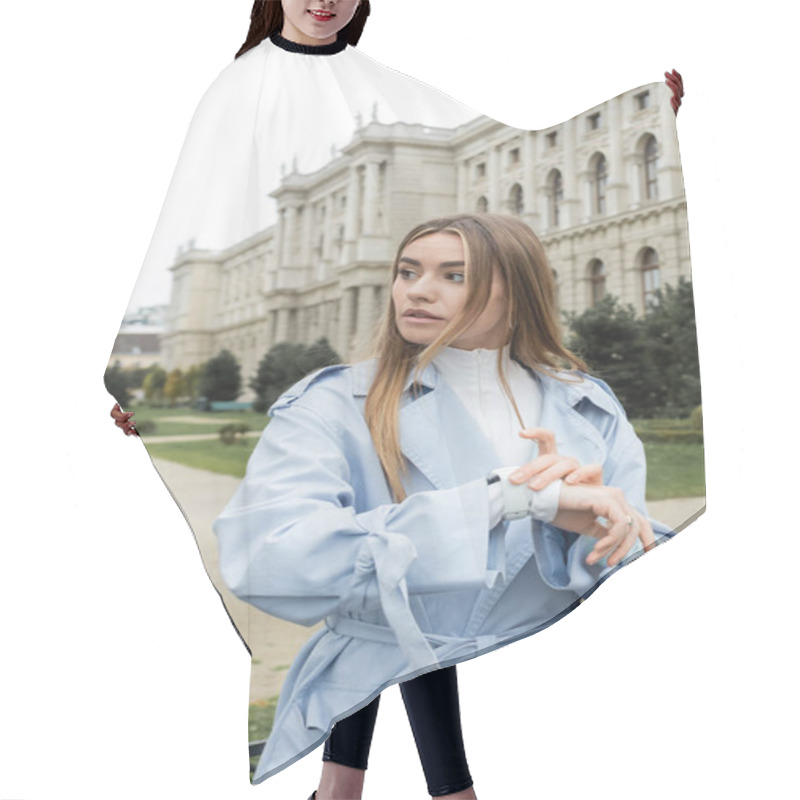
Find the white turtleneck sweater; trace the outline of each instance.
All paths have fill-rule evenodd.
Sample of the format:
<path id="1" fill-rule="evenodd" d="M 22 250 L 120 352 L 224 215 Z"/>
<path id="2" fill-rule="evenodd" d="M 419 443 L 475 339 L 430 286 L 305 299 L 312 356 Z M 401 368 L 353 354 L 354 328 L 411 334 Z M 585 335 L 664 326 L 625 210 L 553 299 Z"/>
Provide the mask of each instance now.
<path id="1" fill-rule="evenodd" d="M 456 394 L 491 444 L 502 461 L 509 466 L 521 465 L 534 459 L 539 452 L 536 443 L 518 435 L 522 427 L 513 407 L 500 382 L 497 369 L 498 350 L 481 349 L 465 350 L 448 347 L 439 352 L 433 362 L 443 379 Z M 537 427 L 541 411 L 541 392 L 538 384 L 525 368 L 510 358 L 509 347 L 505 346 L 501 353 L 503 370 L 523 421 L 525 428 Z M 552 521 L 557 511 L 561 481 L 555 481 L 539 492 L 530 491 L 531 516 L 542 521 Z M 501 521 L 505 513 L 503 492 L 499 482 L 489 486 L 490 500 L 490 523 L 492 527 Z"/>

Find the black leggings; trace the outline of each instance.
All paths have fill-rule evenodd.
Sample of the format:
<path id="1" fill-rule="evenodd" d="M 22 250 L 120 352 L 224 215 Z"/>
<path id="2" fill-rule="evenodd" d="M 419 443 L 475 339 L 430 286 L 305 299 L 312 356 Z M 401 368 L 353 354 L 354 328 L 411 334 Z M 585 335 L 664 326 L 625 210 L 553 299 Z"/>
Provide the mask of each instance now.
<path id="1" fill-rule="evenodd" d="M 428 673 L 400 685 L 401 691 L 430 794 L 434 797 L 461 791 L 473 785 L 466 759 L 461 728 L 456 669 L 453 666 Z M 336 723 L 324 747 L 323 760 L 366 771 L 369 752 L 380 700 L 379 696 L 361 710 Z"/>

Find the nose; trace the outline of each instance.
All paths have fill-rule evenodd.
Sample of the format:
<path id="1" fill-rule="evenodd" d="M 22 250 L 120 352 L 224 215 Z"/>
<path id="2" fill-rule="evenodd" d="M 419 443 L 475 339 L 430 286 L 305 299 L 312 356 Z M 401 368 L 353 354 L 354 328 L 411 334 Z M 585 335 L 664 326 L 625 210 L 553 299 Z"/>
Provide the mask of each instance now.
<path id="1" fill-rule="evenodd" d="M 432 302 L 435 298 L 435 280 L 428 274 L 422 274 L 407 287 L 407 295 L 410 300 L 420 302 Z"/>

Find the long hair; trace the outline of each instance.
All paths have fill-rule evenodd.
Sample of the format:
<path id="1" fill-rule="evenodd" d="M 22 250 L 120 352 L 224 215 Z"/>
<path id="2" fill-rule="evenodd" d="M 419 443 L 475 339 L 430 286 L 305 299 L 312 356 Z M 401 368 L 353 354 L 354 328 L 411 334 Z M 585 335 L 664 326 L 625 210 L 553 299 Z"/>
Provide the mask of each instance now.
<path id="1" fill-rule="evenodd" d="M 249 30 L 245 41 L 236 54 L 235 58 L 239 57 L 249 50 L 257 46 L 260 42 L 276 33 L 281 33 L 284 22 L 283 10 L 280 0 L 255 0 L 250 15 L 251 20 Z M 370 0 L 361 0 L 352 19 L 338 34 L 338 39 L 345 39 L 350 45 L 354 46 L 358 43 L 370 12 Z"/>
<path id="2" fill-rule="evenodd" d="M 563 369 L 586 370 L 585 364 L 563 345 L 556 307 L 554 278 L 541 242 L 527 225 L 514 217 L 488 214 L 470 215 L 465 214 L 436 219 L 417 226 L 400 242 L 392 272 L 392 283 L 397 276 L 399 259 L 407 246 L 416 239 L 440 232 L 454 233 L 461 238 L 465 253 L 467 297 L 462 313 L 448 324 L 436 339 L 428 345 L 415 345 L 404 340 L 397 329 L 394 302 L 391 296 L 380 323 L 373 352 L 378 361 L 376 374 L 366 399 L 365 416 L 374 444 L 394 497 L 398 502 L 406 496 L 401 477 L 407 467 L 399 445 L 398 412 L 402 393 L 410 374 L 418 376 L 442 348 L 453 342 L 475 322 L 488 303 L 495 273 L 503 280 L 508 300 L 506 314 L 511 358 L 530 369 L 552 374 Z M 502 353 L 500 349 L 497 363 L 500 383 L 520 417 L 502 367 Z"/>

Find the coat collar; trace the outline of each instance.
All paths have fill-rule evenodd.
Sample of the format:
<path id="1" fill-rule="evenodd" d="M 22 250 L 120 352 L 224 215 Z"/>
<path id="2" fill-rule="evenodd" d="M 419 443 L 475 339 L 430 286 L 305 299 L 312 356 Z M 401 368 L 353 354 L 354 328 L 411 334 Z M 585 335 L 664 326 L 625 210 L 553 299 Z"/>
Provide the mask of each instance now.
<path id="1" fill-rule="evenodd" d="M 574 408 L 578 406 L 585 400 L 612 415 L 619 414 L 620 407 L 604 383 L 582 373 L 575 374 L 563 371 L 552 373 L 528 370 L 542 389 L 543 395 L 549 395 L 559 402 Z M 377 367 L 377 359 L 359 362 L 352 366 L 353 378 L 352 387 L 353 395 L 357 397 L 366 397 L 375 375 Z M 439 373 L 434 364 L 429 364 L 416 381 L 413 372 L 409 375 L 404 386 L 404 393 L 411 395 L 410 389 L 415 382 L 425 390 L 435 390 L 440 381 Z M 417 396 L 418 400 L 428 391 L 423 391 Z"/>
<path id="2" fill-rule="evenodd" d="M 443 382 L 435 365 L 431 364 L 415 379 L 413 371 L 406 380 L 399 415 L 401 449 L 408 460 L 437 488 L 447 488 L 465 483 L 502 466 L 494 449 L 451 388 Z M 619 406 L 605 385 L 588 376 L 562 372 L 554 374 L 531 372 L 542 391 L 542 411 L 539 426 L 555 430 L 560 451 L 571 453 L 576 449 L 573 443 L 580 442 L 579 451 L 585 452 L 588 444 L 591 460 L 603 461 L 605 445 L 597 429 L 581 413 L 581 405 L 587 402 L 613 416 L 619 413 Z M 374 378 L 377 362 L 373 360 L 354 364 L 352 390 L 355 397 L 365 397 Z"/>

